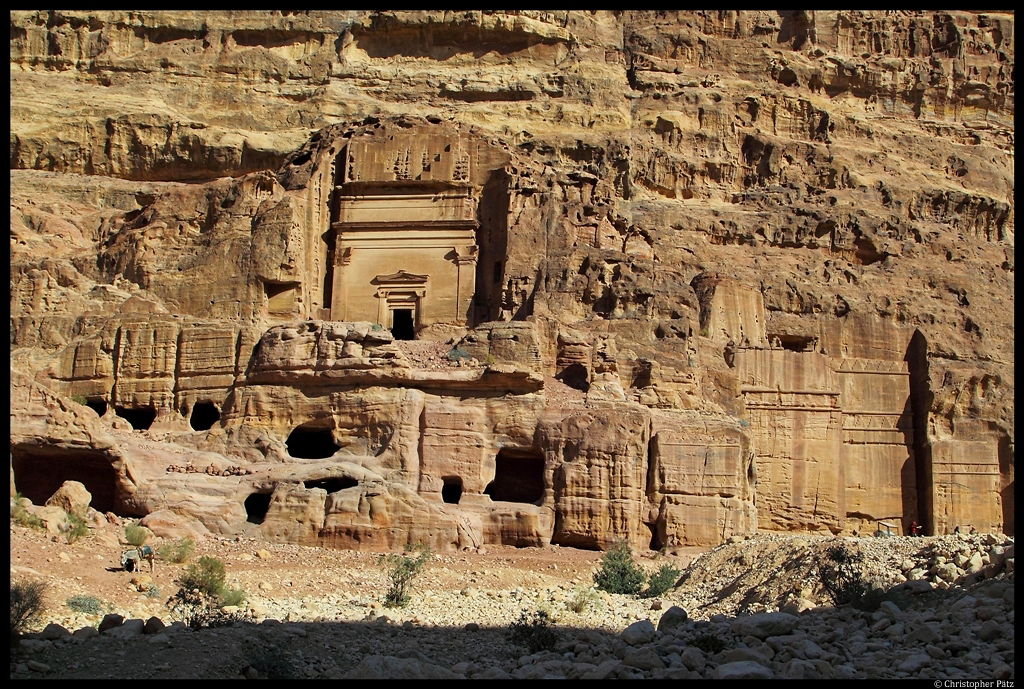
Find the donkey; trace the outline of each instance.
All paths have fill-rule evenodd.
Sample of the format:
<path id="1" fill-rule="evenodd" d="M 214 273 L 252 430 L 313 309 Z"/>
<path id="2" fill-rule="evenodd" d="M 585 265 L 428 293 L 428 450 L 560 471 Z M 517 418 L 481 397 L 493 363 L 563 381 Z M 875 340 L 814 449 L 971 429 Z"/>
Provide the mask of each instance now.
<path id="1" fill-rule="evenodd" d="M 123 551 L 121 557 L 121 565 L 127 572 L 132 572 L 138 569 L 141 565 L 141 560 L 147 560 L 149 564 L 151 573 L 154 568 L 154 553 L 151 547 L 143 545 L 130 550 Z"/>

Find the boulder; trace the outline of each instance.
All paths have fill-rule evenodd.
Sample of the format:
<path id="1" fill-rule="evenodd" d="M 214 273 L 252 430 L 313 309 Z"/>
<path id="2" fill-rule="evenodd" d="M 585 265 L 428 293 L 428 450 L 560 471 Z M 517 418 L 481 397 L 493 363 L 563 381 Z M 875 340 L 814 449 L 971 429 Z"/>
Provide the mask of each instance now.
<path id="1" fill-rule="evenodd" d="M 774 613 L 763 613 L 735 619 L 732 624 L 733 631 L 740 636 L 753 636 L 763 640 L 768 637 L 789 634 L 799 621 L 798 617 L 787 613 L 776 612 Z"/>
<path id="2" fill-rule="evenodd" d="M 153 616 L 146 620 L 143 630 L 143 633 L 147 635 L 157 634 L 158 633 L 165 629 L 165 625 L 160 618 Z"/>
<path id="3" fill-rule="evenodd" d="M 897 670 L 904 672 L 913 673 L 918 671 L 930 663 L 932 659 L 927 653 L 918 652 L 912 654 L 897 666 Z"/>
<path id="4" fill-rule="evenodd" d="M 75 481 L 65 481 L 57 491 L 46 501 L 44 505 L 59 507 L 64 511 L 84 519 L 90 506 L 92 496 L 82 483 Z"/>
<path id="5" fill-rule="evenodd" d="M 674 630 L 683 625 L 688 621 L 688 614 L 684 609 L 678 606 L 673 606 L 666 610 L 659 620 L 657 627 L 658 631 L 667 632 Z"/>
<path id="6" fill-rule="evenodd" d="M 40 639 L 51 640 L 57 640 L 66 638 L 71 636 L 72 634 L 67 628 L 55 623 L 49 623 L 40 634 Z"/>
<path id="7" fill-rule="evenodd" d="M 653 639 L 656 631 L 650 620 L 644 619 L 633 623 L 626 628 L 620 635 L 620 639 L 631 646 L 648 643 Z"/>
<path id="8" fill-rule="evenodd" d="M 632 648 L 627 651 L 622 659 L 623 664 L 643 670 L 652 670 L 666 667 L 666 665 L 660 656 L 650 647 L 643 647 L 641 648 Z"/>
<path id="9" fill-rule="evenodd" d="M 141 619 L 129 619 L 122 624 L 103 632 L 108 636 L 115 638 L 131 638 L 142 635 L 145 627 L 145 621 Z"/>
<path id="10" fill-rule="evenodd" d="M 65 510 L 62 507 L 52 506 L 36 507 L 29 511 L 43 522 L 44 527 L 48 534 L 55 535 L 59 534 L 62 530 L 67 528 L 69 524 Z"/>
<path id="11" fill-rule="evenodd" d="M 190 538 L 194 540 L 200 540 L 210 534 L 207 528 L 197 519 L 184 516 L 169 509 L 153 511 L 140 520 L 140 524 L 148 529 L 158 538 L 175 540 L 182 538 Z"/>
<path id="12" fill-rule="evenodd" d="M 124 621 L 124 617 L 118 614 L 110 613 L 104 616 L 99 625 L 98 632 L 102 633 L 108 630 L 122 625 Z"/>
<path id="13" fill-rule="evenodd" d="M 713 671 L 713 679 L 739 680 L 744 679 L 770 679 L 774 678 L 773 672 L 768 668 L 754 661 L 739 661 L 720 665 Z"/>

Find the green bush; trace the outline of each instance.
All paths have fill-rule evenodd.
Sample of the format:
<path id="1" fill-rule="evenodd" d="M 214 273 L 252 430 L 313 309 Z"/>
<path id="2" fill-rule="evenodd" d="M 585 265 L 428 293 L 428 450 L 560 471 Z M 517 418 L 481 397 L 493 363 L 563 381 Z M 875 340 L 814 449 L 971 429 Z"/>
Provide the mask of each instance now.
<path id="1" fill-rule="evenodd" d="M 43 521 L 37 516 L 28 512 L 25 508 L 20 505 L 16 505 L 10 509 L 10 520 L 21 526 L 41 529 L 45 528 Z"/>
<path id="2" fill-rule="evenodd" d="M 141 547 L 146 541 L 150 534 L 149 530 L 144 527 L 137 524 L 129 524 L 124 527 L 125 540 L 130 544 L 136 547 Z"/>
<path id="3" fill-rule="evenodd" d="M 162 545 L 156 550 L 156 555 L 159 559 L 175 563 L 185 563 L 191 558 L 195 551 L 195 543 L 193 539 L 187 537 L 179 539 L 172 544 L 168 543 Z"/>
<path id="4" fill-rule="evenodd" d="M 71 396 L 71 400 L 81 405 L 86 405 L 88 401 L 86 397 L 80 394 L 76 394 Z"/>
<path id="5" fill-rule="evenodd" d="M 216 558 L 208 556 L 201 556 L 197 563 L 190 564 L 186 570 L 179 578 L 177 582 L 182 588 L 188 591 L 198 590 L 203 595 L 212 598 L 219 598 L 224 589 L 226 577 L 225 567 L 222 561 Z"/>
<path id="6" fill-rule="evenodd" d="M 225 587 L 220 595 L 220 602 L 222 606 L 241 606 L 247 599 L 247 594 L 243 589 L 239 588 Z"/>
<path id="7" fill-rule="evenodd" d="M 547 612 L 542 610 L 536 610 L 531 617 L 524 609 L 516 621 L 511 624 L 506 636 L 508 643 L 528 649 L 531 654 L 546 650 L 553 650 L 559 641 L 559 636 L 550 626 L 550 618 Z"/>
<path id="8" fill-rule="evenodd" d="M 160 597 L 160 593 L 158 587 L 151 582 L 145 592 L 145 597 L 150 598 L 156 598 Z"/>
<path id="9" fill-rule="evenodd" d="M 726 646 L 725 642 L 713 633 L 704 633 L 696 638 L 693 642 L 692 645 L 708 654 L 715 654 L 724 650 Z"/>
<path id="10" fill-rule="evenodd" d="M 835 606 L 859 603 L 871 603 L 864 599 L 872 589 L 863 576 L 863 554 L 852 551 L 841 545 L 827 547 L 824 556 L 817 558 L 816 566 L 820 581 L 825 593 Z"/>
<path id="11" fill-rule="evenodd" d="M 93 596 L 79 594 L 66 599 L 65 604 L 72 611 L 89 614 L 101 614 L 103 611 L 103 605 L 101 600 Z"/>
<path id="12" fill-rule="evenodd" d="M 90 531 L 84 519 L 71 513 L 66 513 L 68 523 L 68 527 L 63 530 L 68 545 L 73 544 L 88 535 Z"/>
<path id="13" fill-rule="evenodd" d="M 646 579 L 646 575 L 641 567 L 635 563 L 631 549 L 626 541 L 618 541 L 602 556 L 600 570 L 593 575 L 596 587 L 609 593 L 634 595 L 640 592 Z"/>
<path id="14" fill-rule="evenodd" d="M 600 601 L 600 597 L 595 589 L 590 588 L 586 589 L 576 589 L 566 605 L 572 611 L 579 614 L 590 608 L 596 608 Z"/>
<path id="15" fill-rule="evenodd" d="M 381 555 L 378 559 L 378 564 L 385 565 L 387 575 L 390 582 L 390 587 L 385 597 L 384 604 L 388 607 L 398 607 L 405 606 L 410 600 L 409 592 L 413 578 L 421 571 L 431 554 L 429 547 L 422 545 L 411 546 L 406 549 L 411 554 L 420 553 L 412 557 L 406 554 L 400 555 L 395 554 Z"/>
<path id="16" fill-rule="evenodd" d="M 12 581 L 10 591 L 10 642 L 13 647 L 17 643 L 20 636 L 28 630 L 29 626 L 41 617 L 44 609 L 43 597 L 46 589 L 46 584 L 41 581 Z"/>
<path id="17" fill-rule="evenodd" d="M 465 350 L 457 348 L 452 348 L 447 354 L 447 359 L 452 362 L 456 362 L 462 360 L 467 360 L 470 358 L 470 354 Z"/>
<path id="18" fill-rule="evenodd" d="M 655 574 L 651 575 L 648 583 L 648 587 L 641 595 L 645 598 L 651 598 L 663 595 L 675 585 L 682 571 L 671 564 L 666 563 L 661 566 Z"/>

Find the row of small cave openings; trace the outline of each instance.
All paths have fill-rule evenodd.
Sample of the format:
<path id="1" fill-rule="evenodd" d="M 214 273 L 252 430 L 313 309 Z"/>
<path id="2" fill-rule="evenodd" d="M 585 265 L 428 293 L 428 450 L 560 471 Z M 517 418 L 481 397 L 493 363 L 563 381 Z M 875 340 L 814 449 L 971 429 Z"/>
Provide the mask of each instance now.
<path id="1" fill-rule="evenodd" d="M 540 504 L 544 494 L 544 461 L 542 455 L 521 451 L 513 451 L 502 449 L 496 456 L 495 477 L 482 492 L 493 501 L 532 504 Z M 325 430 L 318 431 L 312 444 L 299 447 L 299 443 L 308 443 L 313 432 L 307 429 L 302 435 L 303 440 L 296 440 L 294 430 L 289 439 L 289 453 L 296 457 L 295 452 L 308 453 L 315 448 L 315 454 L 324 455 L 331 446 L 338 449 L 330 438 L 330 432 Z M 272 491 L 262 490 L 249 494 L 244 503 L 248 522 L 258 524 L 263 522 L 269 509 Z M 303 481 L 306 488 L 322 488 L 329 494 L 357 486 L 358 482 L 353 478 L 343 476 Z M 441 499 L 446 504 L 460 504 L 463 495 L 464 487 L 462 478 L 456 475 L 444 475 L 442 479 Z"/>
<path id="2" fill-rule="evenodd" d="M 182 408 L 182 416 L 187 417 L 191 428 L 196 431 L 205 431 L 211 429 L 221 419 L 219 407 L 213 402 L 208 400 L 194 402 L 190 410 L 187 406 Z M 115 406 L 114 411 L 116 415 L 127 420 L 135 431 L 148 430 L 156 419 L 157 411 L 154 406 L 140 407 Z M 96 397 L 87 399 L 85 404 L 101 418 L 107 414 L 109 406 L 106 400 L 102 398 Z"/>

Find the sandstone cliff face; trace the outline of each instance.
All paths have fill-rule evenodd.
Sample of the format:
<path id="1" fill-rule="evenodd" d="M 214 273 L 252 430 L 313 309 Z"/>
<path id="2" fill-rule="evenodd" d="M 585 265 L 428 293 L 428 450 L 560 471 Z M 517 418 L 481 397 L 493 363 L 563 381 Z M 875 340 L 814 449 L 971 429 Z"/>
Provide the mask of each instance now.
<path id="1" fill-rule="evenodd" d="M 67 479 L 84 483 L 97 508 L 216 531 L 340 547 L 546 545 L 604 548 L 617 539 L 655 548 L 714 543 L 755 529 L 873 531 L 877 520 L 923 523 L 930 534 L 963 525 L 1013 532 L 1013 15 L 969 12 L 17 12 L 11 12 L 11 485 L 40 504 Z"/>

